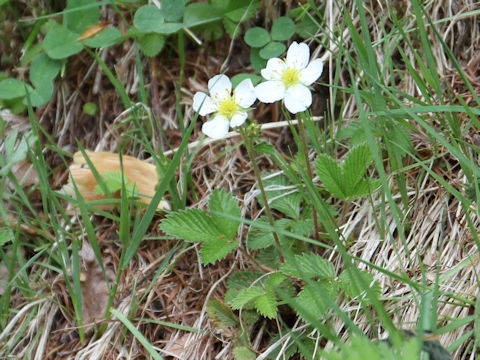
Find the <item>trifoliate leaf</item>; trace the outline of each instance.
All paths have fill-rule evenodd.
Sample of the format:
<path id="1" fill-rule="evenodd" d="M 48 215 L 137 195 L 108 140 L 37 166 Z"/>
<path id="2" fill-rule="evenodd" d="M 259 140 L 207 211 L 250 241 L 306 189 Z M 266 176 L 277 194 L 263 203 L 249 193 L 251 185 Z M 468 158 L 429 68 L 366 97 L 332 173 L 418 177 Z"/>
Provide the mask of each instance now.
<path id="1" fill-rule="evenodd" d="M 0 81 L 0 99 L 3 99 L 7 100 L 25 96 L 26 94 L 25 88 L 29 92 L 33 91 L 32 87 L 22 81 L 12 78 L 8 78 Z"/>
<path id="2" fill-rule="evenodd" d="M 90 25 L 94 24 L 98 22 L 100 18 L 100 4 L 97 4 L 97 0 L 68 0 L 66 10 L 75 10 L 65 12 L 64 17 L 64 25 L 75 32 L 80 34 Z"/>
<path id="3" fill-rule="evenodd" d="M 273 58 L 278 57 L 285 52 L 286 48 L 286 47 L 283 43 L 277 42 L 271 42 L 266 45 L 266 46 L 262 48 L 259 52 L 260 57 L 266 60 Z"/>
<path id="4" fill-rule="evenodd" d="M 168 215 L 162 222 L 160 226 L 161 230 L 170 235 L 178 237 L 193 242 L 210 241 L 215 238 L 224 238 L 224 235 L 218 230 L 213 221 L 212 218 L 203 212 L 197 209 L 190 209 L 186 210 L 182 210 Z"/>
<path id="5" fill-rule="evenodd" d="M 277 307 L 275 293 L 272 291 L 267 291 L 266 293 L 257 297 L 255 301 L 255 305 L 258 311 L 264 316 L 268 318 L 272 318 L 276 317 L 277 313 Z"/>
<path id="6" fill-rule="evenodd" d="M 58 75 L 61 65 L 60 61 L 52 59 L 44 53 L 39 53 L 32 61 L 30 69 L 30 79 L 33 85 L 38 88 L 43 88 L 46 83 L 52 83 L 53 79 Z"/>
<path id="7" fill-rule="evenodd" d="M 163 48 L 166 40 L 165 36 L 161 35 L 157 33 L 150 33 L 140 37 L 139 41 L 141 48 L 143 52 L 146 56 L 153 57 L 157 55 Z"/>
<path id="8" fill-rule="evenodd" d="M 228 241 L 224 239 L 224 235 L 223 234 L 218 237 L 204 242 L 200 251 L 201 258 L 203 264 L 213 263 L 223 258 L 227 255 L 233 250 L 237 248 L 239 244 L 239 240 Z"/>
<path id="9" fill-rule="evenodd" d="M 244 306 L 248 303 L 254 300 L 258 297 L 265 294 L 265 290 L 257 286 L 253 286 L 253 287 L 248 288 L 241 292 L 239 292 L 232 302 L 232 308 L 235 309 L 239 309 Z"/>
<path id="10" fill-rule="evenodd" d="M 335 269 L 332 263 L 318 255 L 309 253 L 309 254 L 296 255 L 291 259 L 282 265 L 281 270 L 283 273 L 300 278 L 308 278 L 315 277 L 319 279 L 335 279 Z"/>
<path id="11" fill-rule="evenodd" d="M 241 218 L 241 212 L 236 201 L 231 194 L 222 189 L 223 190 L 214 190 L 210 196 L 209 203 L 210 210 L 213 221 L 218 229 L 225 235 L 227 239 L 234 239 L 241 221 L 235 220 L 222 216 L 222 214 L 237 218 Z"/>
<path id="12" fill-rule="evenodd" d="M 158 7 L 152 4 L 153 5 L 145 5 L 139 8 L 136 12 L 134 16 L 134 26 L 139 30 L 146 33 L 155 32 L 157 28 L 160 24 L 164 23 L 164 18 L 162 13 Z"/>
<path id="13" fill-rule="evenodd" d="M 253 27 L 248 30 L 245 34 L 244 38 L 246 43 L 250 46 L 254 48 L 260 48 L 266 45 L 271 40 L 270 35 L 266 29 L 259 27 Z"/>
<path id="14" fill-rule="evenodd" d="M 265 216 L 261 216 L 263 217 L 258 218 L 251 227 L 248 234 L 247 243 L 248 248 L 254 250 L 266 248 L 274 244 L 274 239 L 273 234 L 271 230 L 262 228 L 262 226 L 270 226 L 268 220 Z M 282 229 L 288 229 L 293 221 L 289 219 L 279 219 L 274 222 L 274 227 Z"/>
<path id="15" fill-rule="evenodd" d="M 215 323 L 217 327 L 222 328 L 230 326 L 234 326 L 239 325 L 239 320 L 237 316 L 233 312 L 228 305 L 219 300 L 213 299 L 209 301 L 207 307 L 207 312 L 210 318 Z"/>

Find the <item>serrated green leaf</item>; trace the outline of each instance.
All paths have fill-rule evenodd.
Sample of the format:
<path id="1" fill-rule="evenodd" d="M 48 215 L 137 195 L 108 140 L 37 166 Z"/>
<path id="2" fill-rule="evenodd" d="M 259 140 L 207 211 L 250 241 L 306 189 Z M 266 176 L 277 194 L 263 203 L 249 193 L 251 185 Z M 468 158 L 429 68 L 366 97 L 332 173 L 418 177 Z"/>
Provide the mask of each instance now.
<path id="1" fill-rule="evenodd" d="M 122 35 L 119 29 L 115 27 L 111 26 L 104 29 L 100 32 L 91 38 L 87 39 L 82 42 L 89 47 L 98 48 L 104 48 L 115 45 L 122 40 Z"/>
<path id="2" fill-rule="evenodd" d="M 294 219 L 298 219 L 300 217 L 300 213 L 302 197 L 296 190 L 285 176 L 281 175 L 273 177 L 268 177 L 263 180 L 266 193 L 271 208 L 275 209 Z M 263 198 L 262 200 L 261 196 L 258 200 L 263 207 L 264 205 Z"/>
<path id="3" fill-rule="evenodd" d="M 276 299 L 275 295 L 273 291 L 267 291 L 265 294 L 261 295 L 256 298 L 255 303 L 257 310 L 264 316 L 268 318 L 275 318 L 277 314 L 277 308 Z"/>
<path id="4" fill-rule="evenodd" d="M 254 48 L 260 48 L 264 46 L 269 43 L 271 39 L 269 34 L 268 31 L 263 28 L 259 27 L 253 27 L 248 30 L 245 34 L 244 39 L 246 43 L 250 46 Z"/>
<path id="5" fill-rule="evenodd" d="M 340 274 L 339 279 L 339 284 L 340 288 L 344 290 L 346 294 L 352 298 L 356 298 L 362 294 L 366 291 L 366 287 L 372 287 L 375 292 L 379 294 L 380 288 L 378 283 L 373 283 L 373 275 L 365 271 L 347 268 Z M 355 271 L 355 274 L 352 272 Z"/>
<path id="6" fill-rule="evenodd" d="M 260 57 L 266 60 L 273 58 L 278 57 L 284 53 L 286 49 L 286 47 L 283 43 L 275 42 L 271 42 L 261 49 L 259 53 Z"/>
<path id="7" fill-rule="evenodd" d="M 213 300 L 209 300 L 207 307 L 207 312 L 210 318 L 215 323 L 217 327 L 222 328 L 230 326 L 235 326 L 239 325 L 239 319 L 227 305 L 221 301 L 216 299 L 211 299 Z"/>
<path id="8" fill-rule="evenodd" d="M 234 347 L 233 353 L 235 360 L 255 360 L 256 358 L 256 353 L 244 346 Z"/>
<path id="9" fill-rule="evenodd" d="M 215 189 L 210 196 L 209 205 L 213 221 L 219 230 L 225 235 L 227 239 L 233 239 L 237 232 L 239 226 L 241 222 L 224 217 L 222 214 L 238 218 L 241 218 L 241 211 L 236 201 L 231 194 L 222 189 L 220 190 Z"/>
<path id="10" fill-rule="evenodd" d="M 319 318 L 321 316 L 327 311 L 328 307 L 327 303 L 324 300 L 323 296 L 327 296 L 333 300 L 335 299 L 332 289 L 333 287 L 329 283 L 323 282 L 318 282 L 314 284 L 309 284 L 305 285 L 301 292 L 297 295 L 296 303 L 299 307 L 294 307 L 299 315 L 303 318 L 308 321 L 308 318 L 311 317 Z"/>
<path id="11" fill-rule="evenodd" d="M 197 209 L 188 209 L 169 214 L 162 222 L 160 226 L 161 230 L 170 235 L 194 242 L 211 241 L 212 239 L 225 237 L 216 227 L 211 217 Z"/>
<path id="12" fill-rule="evenodd" d="M 68 0 L 66 10 L 72 10 L 80 7 L 83 9 L 79 10 L 66 12 L 64 15 L 64 25 L 68 28 L 79 34 L 83 32 L 88 26 L 98 23 L 100 18 L 100 6 L 96 0 Z"/>
<path id="13" fill-rule="evenodd" d="M 229 241 L 223 239 L 221 235 L 214 240 L 205 241 L 202 245 L 200 252 L 202 263 L 206 265 L 207 264 L 214 263 L 218 260 L 222 259 L 232 251 L 237 248 L 239 244 L 239 240 Z"/>
<path id="14" fill-rule="evenodd" d="M 248 303 L 254 300 L 258 297 L 265 294 L 265 291 L 261 288 L 257 286 L 253 286 L 253 287 L 248 288 L 241 292 L 239 292 L 232 302 L 232 308 L 235 309 L 239 309 L 244 306 Z"/>
<path id="15" fill-rule="evenodd" d="M 281 270 L 285 274 L 300 278 L 308 278 L 315 277 L 319 279 L 335 279 L 335 269 L 332 263 L 316 254 L 308 253 L 309 254 L 296 255 L 291 259 L 282 265 Z"/>
<path id="16" fill-rule="evenodd" d="M 365 174 L 368 167 L 372 161 L 372 158 L 370 150 L 369 145 L 365 143 L 354 147 L 351 149 L 345 158 L 343 167 L 343 171 L 345 175 L 347 189 L 355 189 L 358 183 L 361 181 Z"/>
<path id="17" fill-rule="evenodd" d="M 159 8 L 154 5 L 144 5 L 137 10 L 134 16 L 134 26 L 139 30 L 146 33 L 155 32 L 158 26 L 164 22 L 164 18 L 162 13 Z"/>
<path id="18" fill-rule="evenodd" d="M 253 225 L 250 229 L 247 240 L 247 245 L 249 249 L 254 250 L 263 249 L 268 247 L 274 244 L 274 239 L 273 234 L 271 230 L 266 230 L 260 227 L 256 227 Z M 293 221 L 289 219 L 279 219 L 274 222 L 274 226 L 283 229 L 287 229 Z M 255 220 L 254 224 L 261 225 L 269 226 L 269 220 L 264 216 L 263 216 Z"/>
<path id="19" fill-rule="evenodd" d="M 163 48 L 165 44 L 166 38 L 162 35 L 155 33 L 152 33 L 142 36 L 139 40 L 140 45 L 143 52 L 146 56 L 153 57 L 157 55 Z"/>
<path id="20" fill-rule="evenodd" d="M 45 53 L 41 53 L 32 60 L 30 68 L 30 80 L 36 88 L 43 88 L 47 84 L 51 84 L 54 79 L 58 75 L 61 65 L 60 61 L 52 59 Z"/>
<path id="21" fill-rule="evenodd" d="M 239 271 L 230 276 L 227 283 L 227 291 L 225 295 L 225 302 L 231 303 L 238 294 L 246 288 L 247 288 L 257 279 L 262 275 L 262 273 L 253 271 Z"/>
<path id="22" fill-rule="evenodd" d="M 83 49 L 83 45 L 78 40 L 78 34 L 74 33 L 64 26 L 55 26 L 48 32 L 43 42 L 43 47 L 48 56 L 53 59 L 63 59 L 75 54 L 79 52 Z"/>
<path id="23" fill-rule="evenodd" d="M 317 174 L 324 185 L 330 193 L 336 197 L 343 198 L 347 197 L 343 182 L 343 174 L 341 166 L 334 160 L 328 156 L 324 154 L 320 154 L 317 158 L 316 163 Z"/>
<path id="24" fill-rule="evenodd" d="M 211 4 L 205 3 L 192 3 L 187 6 L 185 10 L 184 17 L 184 23 L 186 27 L 192 27 L 201 25 L 221 20 L 223 16 L 219 8 Z"/>
<path id="25" fill-rule="evenodd" d="M 0 99 L 10 100 L 15 98 L 22 97 L 26 95 L 25 88 L 28 91 L 33 91 L 32 87 L 22 81 L 12 78 L 8 78 L 0 81 Z"/>
<path id="26" fill-rule="evenodd" d="M 268 276 L 266 282 L 267 287 L 274 289 L 280 286 L 280 284 L 286 280 L 287 278 L 286 276 L 281 273 L 277 272 L 275 272 Z"/>
<path id="27" fill-rule="evenodd" d="M 294 35 L 295 31 L 295 23 L 288 17 L 278 17 L 274 22 L 271 29 L 272 38 L 276 41 L 285 41 L 289 39 Z"/>

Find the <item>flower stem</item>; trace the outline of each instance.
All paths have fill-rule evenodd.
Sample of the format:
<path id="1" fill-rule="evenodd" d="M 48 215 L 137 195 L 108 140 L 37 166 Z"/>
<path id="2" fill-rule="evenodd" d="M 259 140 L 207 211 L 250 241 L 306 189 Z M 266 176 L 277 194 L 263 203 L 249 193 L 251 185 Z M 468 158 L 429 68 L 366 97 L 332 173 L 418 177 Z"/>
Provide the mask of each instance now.
<path id="1" fill-rule="evenodd" d="M 307 144 L 306 139 L 303 119 L 303 115 L 306 115 L 306 112 L 301 114 L 298 118 L 298 124 L 303 151 L 307 168 L 307 172 L 310 179 L 313 179 L 313 175 L 310 162 L 309 160 Z M 320 242 L 320 231 L 317 216 L 316 208 L 312 205 L 313 218 L 314 224 L 315 239 Z"/>
<path id="2" fill-rule="evenodd" d="M 273 217 L 268 201 L 265 191 L 259 168 L 256 161 L 251 139 L 250 135 L 246 133 L 245 129 L 242 126 L 239 130 L 244 140 L 247 151 L 251 159 L 254 170 L 260 190 L 264 204 L 266 213 L 269 223 L 272 228 L 274 227 L 274 222 Z M 283 263 L 285 260 L 280 250 L 281 248 L 280 242 L 277 233 L 274 231 L 272 231 L 273 236 L 275 241 L 280 261 Z"/>

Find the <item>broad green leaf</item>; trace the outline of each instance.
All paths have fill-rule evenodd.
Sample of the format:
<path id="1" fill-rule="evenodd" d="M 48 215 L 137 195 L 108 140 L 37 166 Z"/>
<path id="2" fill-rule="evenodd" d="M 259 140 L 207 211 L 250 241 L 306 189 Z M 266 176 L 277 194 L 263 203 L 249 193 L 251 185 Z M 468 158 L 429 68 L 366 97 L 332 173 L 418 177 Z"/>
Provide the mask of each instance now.
<path id="1" fill-rule="evenodd" d="M 184 25 L 187 27 L 192 27 L 201 25 L 222 20 L 222 14 L 220 10 L 215 6 L 211 4 L 205 3 L 192 3 L 187 6 L 185 10 L 184 17 Z"/>
<path id="2" fill-rule="evenodd" d="M 32 61 L 30 69 L 30 79 L 33 85 L 37 88 L 44 88 L 46 83 L 51 84 L 54 79 L 58 75 L 61 65 L 60 61 L 51 58 L 44 53 L 39 53 Z"/>
<path id="3" fill-rule="evenodd" d="M 263 28 L 259 27 L 253 27 L 248 30 L 245 34 L 244 39 L 246 43 L 250 46 L 254 48 L 260 48 L 264 46 L 271 41 L 270 34 L 269 35 L 268 31 Z"/>
<path id="4" fill-rule="evenodd" d="M 209 203 L 210 210 L 213 221 L 219 230 L 225 235 L 227 239 L 233 239 L 237 232 L 239 226 L 241 222 L 238 220 L 232 220 L 221 215 L 223 214 L 237 218 L 241 218 L 241 211 L 236 201 L 231 194 L 222 189 L 222 190 L 215 189 L 210 196 Z"/>
<path id="5" fill-rule="evenodd" d="M 146 33 L 152 32 L 156 31 L 157 27 L 164 22 L 164 18 L 162 13 L 159 8 L 154 5 L 144 5 L 137 10 L 134 16 L 134 26 L 139 30 Z"/>
<path id="6" fill-rule="evenodd" d="M 330 193 L 336 197 L 341 198 L 346 198 L 347 194 L 344 187 L 343 180 L 343 174 L 341 166 L 333 159 L 328 156 L 324 154 L 320 154 L 317 158 L 316 163 L 317 174 L 324 185 Z"/>
<path id="7" fill-rule="evenodd" d="M 157 55 L 163 48 L 166 40 L 165 36 L 155 33 L 151 33 L 143 36 L 139 39 L 140 46 L 143 52 L 146 56 L 153 57 Z"/>
<path id="8" fill-rule="evenodd" d="M 319 255 L 311 253 L 306 253 L 308 254 L 296 255 L 290 260 L 284 263 L 281 268 L 282 272 L 288 275 L 300 278 L 308 278 L 315 277 L 319 279 L 334 279 L 336 275 L 333 264 Z"/>
<path id="9" fill-rule="evenodd" d="M 366 143 L 353 147 L 349 152 L 345 158 L 344 162 L 343 171 L 344 172 L 347 189 L 351 191 L 354 190 L 358 183 L 361 181 L 365 174 L 368 167 L 372 161 L 372 158 L 369 145 Z"/>
<path id="10" fill-rule="evenodd" d="M 250 79 L 251 80 L 253 85 L 255 86 L 256 85 L 262 81 L 262 79 L 260 76 L 252 74 L 244 73 L 239 73 L 241 74 L 234 75 L 231 79 L 232 84 L 233 88 L 237 88 L 235 87 L 241 82 L 246 79 Z"/>
<path id="11" fill-rule="evenodd" d="M 98 23 L 100 18 L 100 6 L 96 0 L 68 0 L 66 10 L 70 10 L 80 8 L 82 8 L 78 10 L 64 13 L 64 25 L 75 32 L 80 34 L 89 26 Z"/>
<path id="12" fill-rule="evenodd" d="M 261 49 L 259 53 L 260 57 L 266 60 L 273 58 L 278 57 L 284 53 L 286 49 L 286 47 L 283 43 L 277 42 L 271 42 Z"/>
<path id="13" fill-rule="evenodd" d="M 159 24 L 155 30 L 154 31 L 155 33 L 162 34 L 166 35 L 178 32 L 178 31 L 184 27 L 183 23 L 162 23 L 164 24 Z"/>
<path id="14" fill-rule="evenodd" d="M 295 31 L 295 23 L 288 17 L 278 17 L 274 22 L 271 29 L 272 39 L 276 41 L 285 41 L 289 39 L 294 35 Z"/>
<path id="15" fill-rule="evenodd" d="M 119 29 L 115 27 L 111 26 L 104 29 L 100 32 L 91 38 L 87 39 L 82 42 L 89 47 L 98 48 L 104 48 L 115 45 L 122 40 L 122 35 Z"/>
<path id="16" fill-rule="evenodd" d="M 223 258 L 239 246 L 239 240 L 230 241 L 224 240 L 223 235 L 217 236 L 219 237 L 204 242 L 200 251 L 201 258 L 203 264 L 207 264 L 214 263 L 219 260 Z"/>
<path id="17" fill-rule="evenodd" d="M 0 99 L 3 99 L 7 100 L 22 97 L 26 95 L 25 88 L 28 91 L 33 91 L 30 85 L 27 84 L 22 81 L 12 78 L 8 78 L 0 81 Z"/>
<path id="18" fill-rule="evenodd" d="M 194 242 L 211 241 L 212 239 L 225 237 L 216 227 L 211 217 L 197 209 L 188 209 L 169 214 L 162 222 L 160 226 L 161 230 L 170 235 Z"/>
<path id="19" fill-rule="evenodd" d="M 225 302 L 230 303 L 234 300 L 238 294 L 248 287 L 257 279 L 262 275 L 262 273 L 253 271 L 239 271 L 232 274 L 228 280 L 227 285 L 227 291 L 225 295 Z"/>
<path id="20" fill-rule="evenodd" d="M 29 98 L 25 97 L 22 102 L 26 105 L 28 105 L 28 101 L 30 101 L 31 105 L 35 107 L 43 105 L 49 102 L 54 92 L 54 85 L 52 81 L 48 81 L 50 82 L 45 82 L 39 87 L 35 89 L 28 94 Z"/>
<path id="21" fill-rule="evenodd" d="M 259 0 L 230 0 L 226 1 L 224 0 L 220 0 L 216 3 L 223 2 L 225 3 L 224 9 L 223 7 L 225 17 L 237 23 L 243 20 L 244 21 L 253 17 L 256 13 L 259 7 Z"/>
<path id="22" fill-rule="evenodd" d="M 275 318 L 277 314 L 277 308 L 276 299 L 275 295 L 273 291 L 267 291 L 266 293 L 257 297 L 255 301 L 255 305 L 258 311 L 264 316 L 268 318 Z"/>
<path id="23" fill-rule="evenodd" d="M 244 306 L 248 303 L 254 300 L 258 297 L 265 294 L 265 290 L 257 286 L 253 286 L 253 287 L 248 288 L 241 292 L 240 291 L 232 302 L 232 308 L 236 310 L 239 309 Z"/>
<path id="24" fill-rule="evenodd" d="M 161 0 L 161 12 L 164 17 L 167 21 L 176 21 L 181 20 L 183 16 L 185 11 L 185 5 L 184 1 L 174 0 Z"/>
<path id="25" fill-rule="evenodd" d="M 53 59 L 61 59 L 66 58 L 79 52 L 83 49 L 83 45 L 78 41 L 78 34 L 74 33 L 64 26 L 54 26 L 47 34 L 43 42 L 43 47 L 49 57 Z"/>
<path id="26" fill-rule="evenodd" d="M 8 242 L 13 239 L 13 237 L 10 231 L 6 230 L 0 230 L 0 246 Z"/>
<path id="27" fill-rule="evenodd" d="M 222 328 L 230 326 L 235 326 L 239 325 L 239 320 L 237 316 L 233 312 L 228 305 L 219 300 L 215 299 L 208 300 L 207 311 L 209 318 L 213 320 L 217 327 Z"/>
<path id="28" fill-rule="evenodd" d="M 250 51 L 250 61 L 252 65 L 252 66 L 257 73 L 260 73 L 262 69 L 266 68 L 266 63 L 268 62 L 264 59 L 260 57 L 259 53 L 260 49 L 256 48 L 252 48 Z"/>

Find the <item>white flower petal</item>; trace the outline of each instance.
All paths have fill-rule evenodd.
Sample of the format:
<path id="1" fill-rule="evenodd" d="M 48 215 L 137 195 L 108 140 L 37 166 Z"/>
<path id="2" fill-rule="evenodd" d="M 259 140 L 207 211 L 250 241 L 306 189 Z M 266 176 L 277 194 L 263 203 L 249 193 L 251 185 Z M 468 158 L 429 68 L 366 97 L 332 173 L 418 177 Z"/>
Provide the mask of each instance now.
<path id="1" fill-rule="evenodd" d="M 290 46 L 288 50 L 286 59 L 286 63 L 288 67 L 292 67 L 296 69 L 303 69 L 307 66 L 310 56 L 310 52 L 309 48 L 307 44 L 303 43 L 298 44 L 297 42 L 293 42 Z"/>
<path id="2" fill-rule="evenodd" d="M 304 111 L 311 105 L 312 101 L 312 95 L 309 89 L 305 85 L 299 84 L 288 88 L 286 92 L 284 97 L 285 105 L 288 111 L 294 114 Z"/>
<path id="3" fill-rule="evenodd" d="M 222 74 L 223 75 L 217 75 L 210 79 L 208 83 L 208 88 L 211 96 L 216 103 L 226 98 L 231 95 L 232 85 L 230 80 L 227 76 Z"/>
<path id="4" fill-rule="evenodd" d="M 318 79 L 322 73 L 323 69 L 323 62 L 319 59 L 315 59 L 304 69 L 300 71 L 300 75 L 299 79 L 304 85 L 308 86 L 310 85 Z"/>
<path id="5" fill-rule="evenodd" d="M 281 77 L 286 68 L 286 65 L 284 61 L 278 58 L 272 58 L 268 60 L 266 68 L 261 70 L 261 75 L 267 80 L 279 80 Z"/>
<path id="6" fill-rule="evenodd" d="M 201 116 L 204 116 L 214 112 L 217 110 L 217 106 L 208 95 L 202 92 L 198 92 L 194 95 L 193 102 L 193 108 L 196 112 L 198 111 Z"/>
<path id="7" fill-rule="evenodd" d="M 272 103 L 280 100 L 284 98 L 286 88 L 282 82 L 277 80 L 268 81 L 258 84 L 255 88 L 255 92 L 257 97 L 259 101 L 266 103 Z"/>
<path id="8" fill-rule="evenodd" d="M 254 103 L 256 99 L 255 90 L 251 80 L 250 79 L 246 79 L 241 82 L 237 86 L 234 91 L 234 96 L 235 102 L 239 105 L 244 108 L 248 108 Z"/>
<path id="9" fill-rule="evenodd" d="M 202 132 L 211 138 L 215 139 L 219 139 L 224 137 L 228 132 L 229 127 L 229 123 L 228 119 L 220 115 L 216 115 L 213 119 L 206 122 L 202 125 Z"/>
<path id="10" fill-rule="evenodd" d="M 230 122 L 230 126 L 233 127 L 241 126 L 245 121 L 246 120 L 248 115 L 247 112 L 239 111 L 241 112 L 237 112 L 231 119 Z"/>

